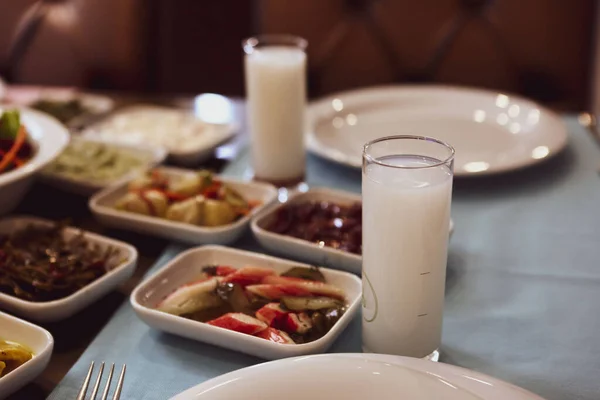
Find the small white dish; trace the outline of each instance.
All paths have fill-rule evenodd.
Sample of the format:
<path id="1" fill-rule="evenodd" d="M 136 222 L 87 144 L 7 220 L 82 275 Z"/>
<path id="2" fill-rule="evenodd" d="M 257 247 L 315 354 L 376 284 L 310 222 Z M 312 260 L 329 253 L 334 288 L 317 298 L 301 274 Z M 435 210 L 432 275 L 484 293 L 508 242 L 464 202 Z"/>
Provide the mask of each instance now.
<path id="1" fill-rule="evenodd" d="M 43 322 L 52 322 L 68 318 L 83 309 L 114 289 L 133 275 L 137 263 L 138 253 L 134 247 L 126 243 L 72 227 L 66 227 L 64 234 L 69 238 L 82 232 L 89 241 L 105 248 L 110 246 L 118 250 L 126 260 L 101 277 L 69 296 L 57 300 L 42 302 L 34 302 L 21 299 L 4 293 L 0 293 L 0 308 L 32 320 Z M 0 235 L 5 235 L 30 225 L 47 226 L 53 223 L 42 218 L 23 216 L 14 216 L 0 219 Z"/>
<path id="2" fill-rule="evenodd" d="M 90 208 L 98 220 L 103 224 L 117 228 L 194 244 L 228 244 L 234 242 L 244 233 L 248 226 L 251 218 L 275 200 L 278 190 L 270 184 L 234 180 L 218 176 L 219 179 L 239 192 L 245 199 L 259 201 L 261 204 L 253 209 L 250 214 L 230 224 L 216 227 L 205 227 L 149 216 L 114 209 L 115 202 L 127 193 L 128 182 L 124 182 L 106 189 L 92 196 L 89 203 Z M 175 168 L 162 167 L 158 169 L 169 178 L 180 178 L 197 172 L 195 171 Z"/>
<path id="3" fill-rule="evenodd" d="M 167 149 L 170 159 L 175 163 L 187 166 L 193 166 L 209 158 L 217 147 L 233 137 L 238 128 L 235 124 L 219 124 L 209 123 L 198 118 L 191 112 L 180 109 L 147 105 L 135 105 L 117 111 L 101 121 L 86 128 L 83 132 L 83 136 L 132 145 L 144 144 Z M 197 137 L 185 135 L 196 129 L 202 131 Z M 182 148 L 183 144 L 188 148 Z M 192 140 L 197 140 L 193 144 Z"/>
<path id="4" fill-rule="evenodd" d="M 54 342 L 52 335 L 46 330 L 38 326 L 4 313 L 0 311 L 0 339 L 15 342 L 25 346 L 33 352 L 33 358 L 0 379 L 0 399 L 5 398 L 31 381 L 41 374 L 48 364 L 50 360 L 53 348 Z"/>
<path id="5" fill-rule="evenodd" d="M 304 344 L 280 344 L 237 332 L 231 331 L 156 310 L 155 306 L 166 296 L 179 287 L 197 278 L 202 271 L 203 267 L 209 265 L 225 265 L 237 268 L 250 265 L 271 268 L 277 272 L 282 273 L 295 266 L 309 266 L 295 262 L 255 253 L 218 246 L 206 246 L 192 249 L 180 254 L 135 289 L 130 297 L 130 301 L 137 315 L 147 324 L 153 328 L 189 338 L 267 359 L 273 359 L 325 352 L 345 328 L 358 310 L 362 291 L 361 279 L 353 274 L 322 268 L 321 271 L 328 282 L 344 290 L 349 306 L 347 311 L 326 335 L 315 341 Z"/>
<path id="6" fill-rule="evenodd" d="M 115 104 L 114 100 L 107 96 L 80 92 L 76 88 L 68 87 L 47 87 L 28 85 L 12 85 L 7 88 L 4 101 L 0 95 L 0 100 L 10 104 L 31 107 L 36 102 L 40 100 L 59 101 L 69 101 L 77 99 L 86 110 L 84 113 L 76 116 L 67 122 L 66 125 L 72 128 L 82 126 L 89 117 L 108 113 L 113 109 Z"/>
<path id="7" fill-rule="evenodd" d="M 361 196 L 357 194 L 325 188 L 310 188 L 307 192 L 299 192 L 289 197 L 285 203 L 276 203 L 259 213 L 252 221 L 251 228 L 257 240 L 262 246 L 276 254 L 301 260 L 318 265 L 323 265 L 352 272 L 361 275 L 362 267 L 362 256 L 304 240 L 268 231 L 265 227 L 273 220 L 277 211 L 287 205 L 315 201 L 326 201 L 348 206 L 361 201 Z M 451 219 L 449 235 L 453 234 L 454 225 Z"/>
<path id="8" fill-rule="evenodd" d="M 37 172 L 54 160 L 63 150 L 69 142 L 70 136 L 66 128 L 55 119 L 40 112 L 24 108 L 19 108 L 22 123 L 28 132 L 28 137 L 35 150 L 34 157 L 21 167 L 6 173 L 0 173 L 0 215 L 7 213 L 15 207 L 25 194 L 32 183 Z M 13 107 L 0 106 L 0 113 Z"/>
<path id="9" fill-rule="evenodd" d="M 171 400 L 241 400 L 250 398 L 265 400 L 317 400 L 334 399 L 357 400 L 375 399 L 380 400 L 395 400 L 399 399 L 422 400 L 440 399 L 449 400 L 543 400 L 541 397 L 513 385 L 477 372 L 451 365 L 413 358 L 376 354 L 328 354 L 293 358 L 259 364 L 216 377 L 174 396 Z"/>
<path id="10" fill-rule="evenodd" d="M 403 85 L 375 87 L 344 92 L 332 95 L 311 104 L 307 111 L 308 149 L 317 155 L 348 166 L 360 168 L 362 164 L 362 152 L 364 144 L 379 137 L 402 134 L 430 136 L 452 145 L 456 151 L 454 169 L 456 177 L 499 173 L 515 170 L 538 163 L 556 154 L 564 148 L 567 142 L 566 128 L 558 115 L 534 102 L 520 97 L 485 90 L 446 86 L 423 85 L 419 86 Z"/>
<path id="11" fill-rule="evenodd" d="M 84 142 L 97 142 L 123 149 L 133 155 L 148 161 L 138 167 L 133 169 L 125 175 L 113 180 L 96 181 L 66 176 L 49 172 L 42 170 L 40 176 L 41 180 L 51 185 L 67 192 L 85 196 L 89 196 L 107 187 L 130 179 L 146 169 L 151 168 L 160 164 L 165 160 L 167 153 L 165 149 L 140 145 L 135 146 L 131 145 L 116 143 L 112 143 L 91 138 L 73 137 L 71 143 Z"/>

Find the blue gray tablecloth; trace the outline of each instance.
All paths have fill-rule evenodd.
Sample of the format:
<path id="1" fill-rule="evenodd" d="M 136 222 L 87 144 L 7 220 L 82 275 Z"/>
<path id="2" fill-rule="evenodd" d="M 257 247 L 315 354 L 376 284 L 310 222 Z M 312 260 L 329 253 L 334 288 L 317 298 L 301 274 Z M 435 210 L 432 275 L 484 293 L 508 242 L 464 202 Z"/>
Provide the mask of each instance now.
<path id="1" fill-rule="evenodd" d="M 542 165 L 506 175 L 455 181 L 452 214 L 457 228 L 450 244 L 443 334 L 442 361 L 482 372 L 521 386 L 551 400 L 600 400 L 600 244 L 600 150 L 586 131 L 577 124 L 575 118 L 565 118 L 570 134 L 570 145 L 564 152 Z M 124 399 L 164 399 L 215 376 L 260 362 L 259 359 L 152 330 L 137 319 L 128 302 L 122 306 L 51 395 L 50 399 L 74 398 L 91 360 L 128 364 L 126 384 L 123 395 Z M 360 192 L 360 173 L 309 156 L 307 182 L 311 184 Z M 333 346 L 332 352 L 360 352 L 360 320 L 356 319 Z M 242 153 L 224 172 L 230 176 L 242 176 L 247 168 L 247 153 Z M 173 244 L 149 274 L 186 247 Z M 236 247 L 262 251 L 249 234 Z"/>

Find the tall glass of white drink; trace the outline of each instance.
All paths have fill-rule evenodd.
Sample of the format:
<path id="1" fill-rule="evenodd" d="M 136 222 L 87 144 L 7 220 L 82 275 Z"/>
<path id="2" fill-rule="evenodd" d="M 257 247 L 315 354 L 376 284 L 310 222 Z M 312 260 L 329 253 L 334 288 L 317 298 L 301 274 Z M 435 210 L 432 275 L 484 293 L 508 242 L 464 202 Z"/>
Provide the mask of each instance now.
<path id="1" fill-rule="evenodd" d="M 363 303 L 362 343 L 364 351 L 436 359 L 441 338 L 451 201 L 454 150 L 451 146 L 432 138 L 413 136 L 389 136 L 365 144 L 363 154 L 362 197 L 363 205 L 363 247 L 362 251 Z"/>
<path id="2" fill-rule="evenodd" d="M 303 180 L 305 172 L 304 119 L 306 100 L 306 49 L 307 41 L 298 37 L 287 35 L 264 35 L 247 39 L 242 43 L 245 54 L 245 73 L 248 119 L 250 129 L 252 166 L 255 178 L 273 183 L 279 186 L 290 186 Z"/>

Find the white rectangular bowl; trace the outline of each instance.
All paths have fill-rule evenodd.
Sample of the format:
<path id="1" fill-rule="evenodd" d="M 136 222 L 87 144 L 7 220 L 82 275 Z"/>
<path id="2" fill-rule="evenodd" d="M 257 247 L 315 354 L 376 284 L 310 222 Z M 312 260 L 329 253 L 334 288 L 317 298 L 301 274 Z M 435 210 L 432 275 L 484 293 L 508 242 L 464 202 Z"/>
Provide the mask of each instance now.
<path id="1" fill-rule="evenodd" d="M 79 137 L 73 137 L 70 142 L 90 142 L 101 143 L 118 148 L 122 148 L 134 155 L 141 157 L 148 158 L 147 162 L 139 167 L 134 169 L 124 176 L 112 180 L 104 181 L 96 181 L 64 176 L 59 174 L 50 173 L 44 170 L 41 171 L 40 177 L 43 182 L 67 192 L 85 196 L 89 196 L 105 188 L 123 181 L 130 180 L 132 177 L 145 170 L 153 167 L 163 162 L 167 155 L 166 149 L 156 148 L 140 145 L 135 146 L 126 144 L 113 143 L 96 139 Z"/>
<path id="2" fill-rule="evenodd" d="M 43 372 L 50 360 L 53 348 L 54 342 L 52 335 L 44 329 L 38 326 L 4 313 L 0 311 L 0 339 L 11 341 L 21 344 L 33 351 L 34 357 L 27 362 L 0 379 L 0 399 L 3 399 L 22 387 L 34 379 Z"/>
<path id="3" fill-rule="evenodd" d="M 276 254 L 294 258 L 318 265 L 323 265 L 352 272 L 361 275 L 362 267 L 362 256 L 304 240 L 266 230 L 265 226 L 273 220 L 277 211 L 286 205 L 314 201 L 326 201 L 348 206 L 361 201 L 361 196 L 357 194 L 325 188 L 316 187 L 310 189 L 306 192 L 299 192 L 289 198 L 286 203 L 275 203 L 257 215 L 251 223 L 251 228 L 256 238 L 262 246 Z M 453 222 L 450 220 L 450 236 L 453 231 Z"/>
<path id="4" fill-rule="evenodd" d="M 256 238 L 262 246 L 276 254 L 295 258 L 318 265 L 324 265 L 352 272 L 357 274 L 361 274 L 362 256 L 325 246 L 319 246 L 318 244 L 301 239 L 268 231 L 264 227 L 272 221 L 277 211 L 287 205 L 315 201 L 327 201 L 348 206 L 361 201 L 361 196 L 356 194 L 323 188 L 312 188 L 305 192 L 299 192 L 289 198 L 286 203 L 279 203 L 272 206 L 262 212 L 253 219 L 251 227 Z"/>
<path id="5" fill-rule="evenodd" d="M 210 157 L 218 146 L 232 138 L 239 129 L 239 126 L 235 124 L 213 124 L 203 121 L 203 123 L 210 125 L 213 129 L 212 133 L 207 135 L 204 143 L 193 148 L 184 150 L 168 150 L 170 159 L 177 164 L 185 166 L 194 166 Z M 121 109 L 113 113 L 106 118 L 86 128 L 82 133 L 84 137 L 105 140 L 98 131 L 105 124 L 110 123 L 112 119 L 118 118 L 120 119 L 127 118 L 129 114 L 136 111 L 143 110 L 150 112 L 154 110 L 173 109 L 172 107 L 166 107 L 153 105 L 139 104 Z M 126 136 L 119 140 L 123 143 L 134 145 L 141 144 L 136 137 L 133 142 Z M 190 110 L 180 109 L 182 115 L 190 114 Z M 110 142 L 116 140 L 111 137 Z"/>
<path id="6" fill-rule="evenodd" d="M 137 261 L 138 253 L 134 247 L 126 243 L 89 232 L 83 231 L 86 238 L 91 242 L 106 248 L 110 246 L 118 250 L 127 260 L 101 277 L 72 294 L 61 299 L 43 302 L 34 302 L 21 299 L 4 293 L 0 293 L 0 308 L 32 320 L 43 322 L 52 322 L 68 318 L 104 296 L 133 275 Z M 52 224 L 52 222 L 44 219 L 25 216 L 16 216 L 0 219 L 0 235 L 8 234 L 16 230 L 21 229 L 31 224 L 45 226 Z M 69 238 L 79 234 L 81 230 L 68 226 L 65 230 L 65 235 Z"/>
<path id="7" fill-rule="evenodd" d="M 219 177 L 217 178 L 237 190 L 245 199 L 260 201 L 261 205 L 256 207 L 246 216 L 230 224 L 216 227 L 205 227 L 138 214 L 115 209 L 114 204 L 127 193 L 128 182 L 123 182 L 118 185 L 108 188 L 94 195 L 90 200 L 89 205 L 96 218 L 103 224 L 125 230 L 129 230 L 173 240 L 194 244 L 229 244 L 237 240 L 246 230 L 252 217 L 274 201 L 277 196 L 277 190 L 274 186 L 264 183 L 240 181 Z M 159 170 L 169 177 L 176 178 L 195 173 L 195 171 L 175 168 L 163 167 Z"/>
<path id="8" fill-rule="evenodd" d="M 188 283 L 199 276 L 204 266 L 218 264 L 239 268 L 249 265 L 267 267 L 281 273 L 295 266 L 309 266 L 291 261 L 255 253 L 217 246 L 205 246 L 192 249 L 178 255 L 160 270 L 138 286 L 131 295 L 130 301 L 138 317 L 153 328 L 188 338 L 267 359 L 273 359 L 325 352 L 349 323 L 358 310 L 362 289 L 361 280 L 353 274 L 321 268 L 321 271 L 328 282 L 344 290 L 349 306 L 348 310 L 326 335 L 315 341 L 303 344 L 279 344 L 249 335 L 228 330 L 159 311 L 154 308 L 163 298 L 182 285 Z"/>

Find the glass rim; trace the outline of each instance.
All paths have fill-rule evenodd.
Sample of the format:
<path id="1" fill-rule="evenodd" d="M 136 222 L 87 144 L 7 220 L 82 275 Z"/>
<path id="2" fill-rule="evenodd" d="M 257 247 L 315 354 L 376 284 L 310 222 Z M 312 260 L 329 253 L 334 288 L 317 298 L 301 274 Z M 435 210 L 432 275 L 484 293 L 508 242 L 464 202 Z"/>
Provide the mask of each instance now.
<path id="1" fill-rule="evenodd" d="M 368 161 L 382 166 L 401 169 L 418 169 L 433 168 L 448 164 L 453 161 L 455 154 L 455 150 L 452 146 L 445 142 L 428 136 L 408 135 L 391 135 L 372 140 L 366 143 L 363 147 L 363 158 L 368 160 Z M 375 158 L 367 152 L 371 146 L 381 142 L 392 140 L 397 140 L 400 139 L 407 139 L 431 142 L 444 146 L 451 154 L 443 160 L 439 160 L 437 163 L 421 166 L 401 166 L 385 162 Z"/>
<path id="2" fill-rule="evenodd" d="M 289 34 L 259 34 L 242 40 L 242 48 L 246 54 L 251 54 L 253 50 L 257 48 L 262 42 L 266 45 L 280 45 L 298 48 L 305 51 L 308 46 L 308 41 L 302 37 Z"/>

